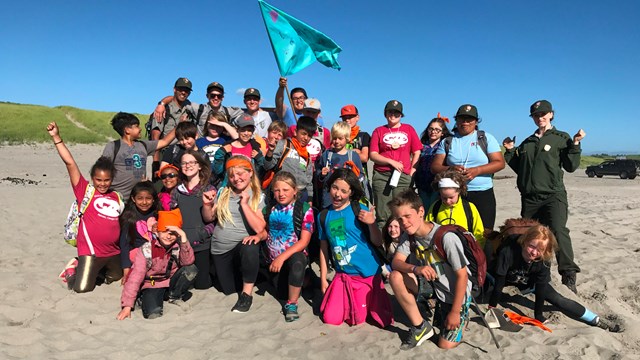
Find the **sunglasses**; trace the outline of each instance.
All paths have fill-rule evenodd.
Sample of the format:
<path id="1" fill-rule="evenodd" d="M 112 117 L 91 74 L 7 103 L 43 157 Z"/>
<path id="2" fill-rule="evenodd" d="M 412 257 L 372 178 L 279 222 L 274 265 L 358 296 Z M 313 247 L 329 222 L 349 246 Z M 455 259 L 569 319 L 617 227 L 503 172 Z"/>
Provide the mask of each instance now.
<path id="1" fill-rule="evenodd" d="M 176 173 L 167 173 L 169 174 L 164 174 L 160 175 L 160 179 L 163 180 L 167 179 L 172 179 L 178 177 L 178 174 Z"/>
<path id="2" fill-rule="evenodd" d="M 210 99 L 218 98 L 222 99 L 223 97 L 223 95 L 218 93 L 210 93 L 209 96 Z"/>

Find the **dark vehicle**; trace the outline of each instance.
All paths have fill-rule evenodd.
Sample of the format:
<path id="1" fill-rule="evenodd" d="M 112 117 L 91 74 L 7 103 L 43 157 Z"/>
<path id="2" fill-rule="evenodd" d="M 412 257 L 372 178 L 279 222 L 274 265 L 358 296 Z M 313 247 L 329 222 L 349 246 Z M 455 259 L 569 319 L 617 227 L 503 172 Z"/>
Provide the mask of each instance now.
<path id="1" fill-rule="evenodd" d="M 611 175 L 618 176 L 622 179 L 634 179 L 640 172 L 640 161 L 629 159 L 618 159 L 614 160 L 608 160 L 598 165 L 587 166 L 585 172 L 589 178 L 596 176 L 600 178 L 605 175 Z"/>

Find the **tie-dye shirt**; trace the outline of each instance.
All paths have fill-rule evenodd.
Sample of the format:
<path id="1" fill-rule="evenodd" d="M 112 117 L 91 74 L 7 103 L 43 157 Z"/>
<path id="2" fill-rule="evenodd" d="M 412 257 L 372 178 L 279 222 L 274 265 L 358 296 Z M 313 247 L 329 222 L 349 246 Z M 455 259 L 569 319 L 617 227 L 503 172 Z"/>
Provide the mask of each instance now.
<path id="1" fill-rule="evenodd" d="M 267 246 L 270 260 L 272 261 L 278 256 L 284 252 L 299 240 L 294 229 L 294 223 L 293 212 L 295 203 L 285 206 L 278 204 L 274 206 L 268 220 L 269 228 L 267 242 Z M 309 208 L 304 215 L 301 230 L 306 230 L 313 234 L 314 228 L 314 220 L 313 209 Z M 305 248 L 304 253 L 307 254 Z"/>

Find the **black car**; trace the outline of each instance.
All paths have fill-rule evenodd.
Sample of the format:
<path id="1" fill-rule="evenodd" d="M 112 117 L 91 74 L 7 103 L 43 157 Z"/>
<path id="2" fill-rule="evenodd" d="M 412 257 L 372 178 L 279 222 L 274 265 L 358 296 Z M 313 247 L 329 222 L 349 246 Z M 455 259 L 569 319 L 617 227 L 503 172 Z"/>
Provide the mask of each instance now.
<path id="1" fill-rule="evenodd" d="M 640 161 L 629 159 L 618 159 L 614 160 L 607 160 L 598 165 L 587 166 L 585 172 L 589 178 L 596 176 L 600 178 L 604 175 L 611 175 L 618 176 L 622 179 L 634 179 L 640 172 Z"/>

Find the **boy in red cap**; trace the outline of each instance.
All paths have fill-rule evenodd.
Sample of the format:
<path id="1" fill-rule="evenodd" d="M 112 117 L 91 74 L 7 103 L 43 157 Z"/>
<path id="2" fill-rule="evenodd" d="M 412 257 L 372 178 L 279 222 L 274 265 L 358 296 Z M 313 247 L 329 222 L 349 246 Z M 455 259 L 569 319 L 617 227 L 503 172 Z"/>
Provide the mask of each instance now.
<path id="1" fill-rule="evenodd" d="M 171 211 L 159 211 L 157 224 L 151 241 L 144 244 L 136 256 L 128 280 L 125 284 L 122 292 L 121 301 L 122 308 L 116 319 L 121 320 L 130 317 L 136 298 L 140 292 L 142 312 L 145 319 L 153 319 L 163 315 L 163 300 L 168 297 L 169 303 L 180 303 L 195 279 L 197 272 L 193 250 L 182 228 L 182 218 L 179 208 Z"/>
<path id="2" fill-rule="evenodd" d="M 357 107 L 354 105 L 350 104 L 342 107 L 340 117 L 344 122 L 348 123 L 351 128 L 351 132 L 346 147 L 355 151 L 359 155 L 365 175 L 368 179 L 368 172 L 369 148 L 371 137 L 367 132 L 360 131 L 360 127 L 357 124 L 359 120 L 359 113 Z"/>

